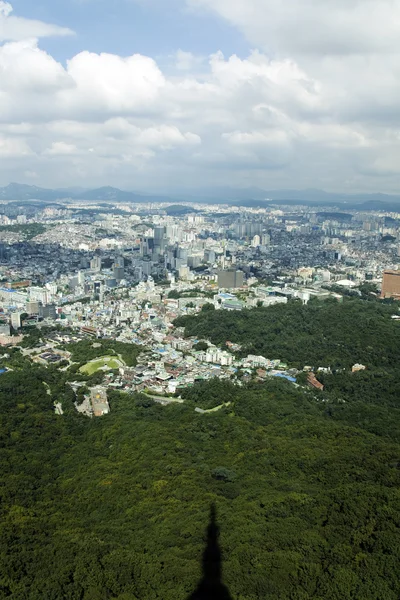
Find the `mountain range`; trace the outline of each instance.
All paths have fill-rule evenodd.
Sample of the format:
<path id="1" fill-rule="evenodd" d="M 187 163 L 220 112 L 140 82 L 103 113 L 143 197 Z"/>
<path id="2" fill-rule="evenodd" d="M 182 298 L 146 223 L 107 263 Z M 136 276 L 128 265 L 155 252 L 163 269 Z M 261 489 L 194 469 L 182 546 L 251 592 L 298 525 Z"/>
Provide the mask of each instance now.
<path id="1" fill-rule="evenodd" d="M 18 183 L 12 183 L 7 186 L 0 189 L 0 200 L 16 201 L 18 202 L 31 200 L 35 200 L 49 202 L 55 202 L 66 199 L 85 200 L 92 202 L 98 201 L 113 202 L 134 202 L 138 203 L 147 202 L 171 202 L 171 198 L 164 196 L 139 194 L 127 191 L 123 191 L 117 188 L 109 187 L 103 187 L 95 189 L 74 188 L 50 189 Z"/>
<path id="2" fill-rule="evenodd" d="M 308 206 L 340 206 L 347 209 L 392 211 L 396 212 L 400 210 L 400 195 L 392 195 L 379 193 L 363 194 L 353 194 L 333 193 L 315 189 L 298 190 L 294 189 L 274 190 L 264 190 L 257 188 L 238 189 L 230 188 L 213 188 L 201 190 L 198 195 L 189 195 L 176 194 L 174 198 L 168 196 L 147 194 L 121 190 L 117 188 L 108 186 L 94 189 L 74 188 L 50 189 L 18 183 L 12 183 L 7 186 L 0 188 L 0 200 L 17 202 L 38 201 L 51 203 L 67 199 L 72 199 L 77 201 L 123 203 L 158 203 L 197 202 L 226 204 L 253 207 L 284 204 L 289 205 L 301 204 Z"/>

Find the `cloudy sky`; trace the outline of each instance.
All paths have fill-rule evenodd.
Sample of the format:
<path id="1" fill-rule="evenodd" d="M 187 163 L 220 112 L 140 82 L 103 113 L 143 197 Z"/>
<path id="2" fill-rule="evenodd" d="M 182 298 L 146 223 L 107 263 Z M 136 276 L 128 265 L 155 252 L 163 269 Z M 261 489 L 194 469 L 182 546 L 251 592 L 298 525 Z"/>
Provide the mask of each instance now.
<path id="1" fill-rule="evenodd" d="M 15 0 L 11 3 L 0 0 L 0 186 L 15 181 L 49 187 L 115 185 L 122 188 L 146 191 L 196 190 L 204 187 L 321 188 L 334 191 L 400 192 L 400 0 L 62 0 Z"/>

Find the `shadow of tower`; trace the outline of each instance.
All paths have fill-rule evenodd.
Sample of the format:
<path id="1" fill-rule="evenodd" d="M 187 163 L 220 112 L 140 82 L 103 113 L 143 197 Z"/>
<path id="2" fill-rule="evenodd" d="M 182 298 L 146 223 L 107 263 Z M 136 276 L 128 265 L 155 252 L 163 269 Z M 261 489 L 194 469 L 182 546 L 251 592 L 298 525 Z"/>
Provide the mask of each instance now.
<path id="1" fill-rule="evenodd" d="M 221 550 L 218 543 L 219 529 L 216 520 L 216 509 L 213 503 L 210 512 L 210 522 L 207 531 L 207 544 L 203 554 L 203 576 L 196 590 L 187 600 L 233 600 L 227 588 L 222 582 L 222 567 Z"/>

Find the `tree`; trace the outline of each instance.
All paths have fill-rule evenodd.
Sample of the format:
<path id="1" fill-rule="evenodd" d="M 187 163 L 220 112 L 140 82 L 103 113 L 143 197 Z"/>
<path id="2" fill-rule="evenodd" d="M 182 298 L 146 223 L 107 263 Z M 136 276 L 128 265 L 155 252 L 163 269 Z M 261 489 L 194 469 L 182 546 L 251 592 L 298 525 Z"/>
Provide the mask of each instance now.
<path id="1" fill-rule="evenodd" d="M 207 342 L 201 341 L 193 345 L 193 350 L 200 351 L 206 351 L 208 348 L 209 347 Z"/>
<path id="2" fill-rule="evenodd" d="M 207 303 L 202 306 L 201 312 L 205 313 L 215 311 L 215 307 L 214 305 L 210 303 Z"/>

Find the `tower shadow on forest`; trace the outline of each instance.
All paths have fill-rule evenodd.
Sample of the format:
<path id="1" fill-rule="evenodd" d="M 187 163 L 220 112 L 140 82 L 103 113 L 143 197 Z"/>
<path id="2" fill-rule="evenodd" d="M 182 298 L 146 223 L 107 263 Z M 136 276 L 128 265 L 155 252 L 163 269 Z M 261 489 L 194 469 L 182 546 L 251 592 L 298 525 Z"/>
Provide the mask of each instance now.
<path id="1" fill-rule="evenodd" d="M 233 600 L 228 589 L 222 582 L 222 560 L 221 551 L 218 540 L 219 536 L 219 529 L 216 519 L 216 507 L 212 503 L 210 511 L 210 521 L 207 530 L 207 543 L 203 555 L 203 576 L 195 592 L 189 596 L 187 600 Z"/>

